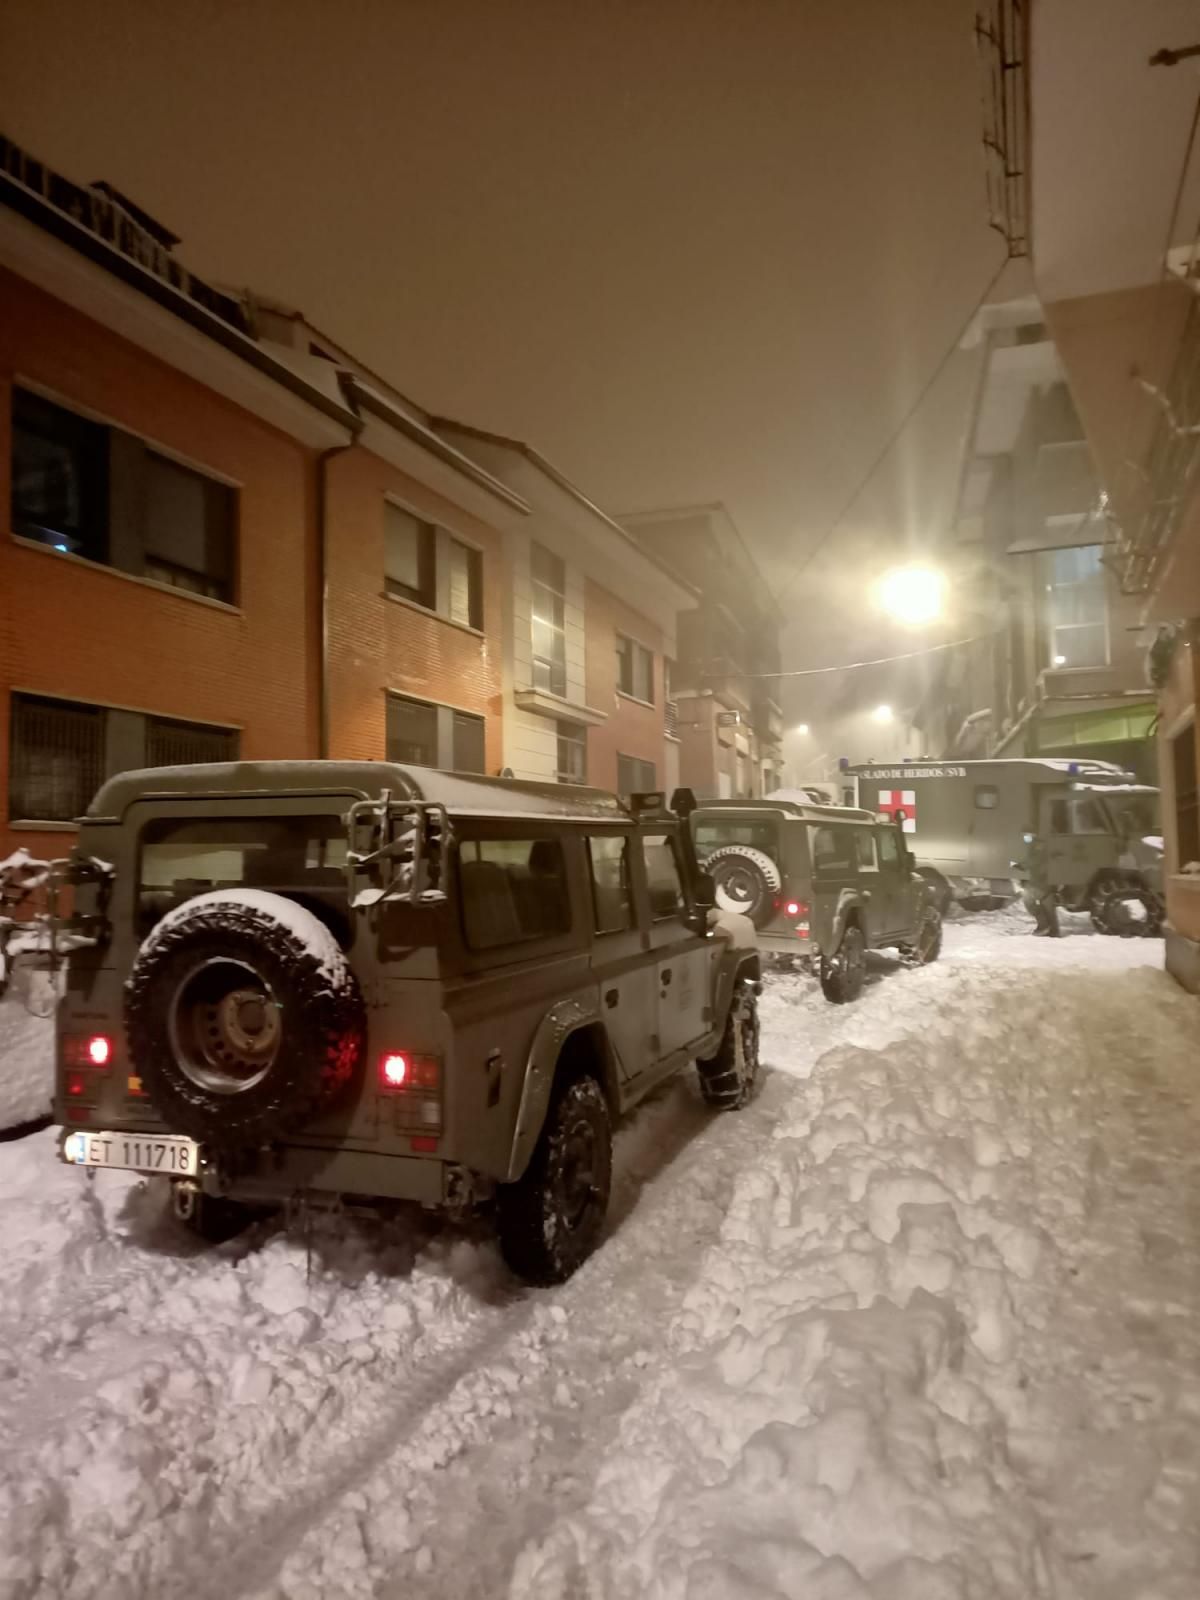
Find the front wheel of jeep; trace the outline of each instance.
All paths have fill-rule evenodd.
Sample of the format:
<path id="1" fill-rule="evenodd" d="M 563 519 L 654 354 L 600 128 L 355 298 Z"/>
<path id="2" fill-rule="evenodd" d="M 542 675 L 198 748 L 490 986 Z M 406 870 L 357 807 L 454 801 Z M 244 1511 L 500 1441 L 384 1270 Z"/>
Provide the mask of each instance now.
<path id="1" fill-rule="evenodd" d="M 608 1109 L 601 1088 L 592 1077 L 577 1078 L 554 1093 L 541 1135 L 524 1176 L 499 1190 L 497 1225 L 502 1254 L 512 1270 L 528 1282 L 540 1285 L 558 1284 L 570 1277 L 597 1246 L 606 1216 L 611 1184 L 612 1136 Z"/>

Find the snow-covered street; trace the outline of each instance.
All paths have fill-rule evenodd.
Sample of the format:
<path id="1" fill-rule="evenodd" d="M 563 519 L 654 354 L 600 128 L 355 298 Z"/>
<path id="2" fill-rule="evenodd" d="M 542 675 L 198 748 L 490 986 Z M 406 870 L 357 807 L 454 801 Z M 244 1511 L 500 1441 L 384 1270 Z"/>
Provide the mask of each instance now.
<path id="1" fill-rule="evenodd" d="M 508 1275 L 487 1236 L 433 1223 L 324 1220 L 309 1238 L 276 1225 L 204 1252 L 167 1217 L 159 1188 L 104 1172 L 93 1183 L 54 1162 L 52 1131 L 0 1145 L 0 1438 L 0 1596 L 385 1600 L 424 1595 L 466 1600 L 781 1600 L 1193 1600 L 1200 1591 L 1200 1072 L 1195 1057 L 1196 1003 L 1162 974 L 1160 942 L 1093 937 L 1077 919 L 1060 943 L 1031 939 L 1014 911 L 952 922 L 940 964 L 914 973 L 883 962 L 859 1005 L 829 1007 L 808 977 L 771 977 L 763 1001 L 765 1083 L 747 1111 L 710 1115 L 690 1080 L 671 1085 L 622 1131 L 610 1238 L 572 1281 L 556 1291 L 525 1291 Z"/>

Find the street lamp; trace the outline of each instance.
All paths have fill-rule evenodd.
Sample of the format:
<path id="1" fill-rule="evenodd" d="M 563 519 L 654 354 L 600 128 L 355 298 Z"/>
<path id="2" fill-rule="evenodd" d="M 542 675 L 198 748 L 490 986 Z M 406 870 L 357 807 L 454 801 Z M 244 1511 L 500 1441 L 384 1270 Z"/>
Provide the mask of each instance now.
<path id="1" fill-rule="evenodd" d="M 873 720 L 881 724 L 891 724 L 894 720 L 894 713 L 892 707 L 887 704 L 880 704 L 872 713 Z"/>
<path id="2" fill-rule="evenodd" d="M 882 578 L 879 588 L 879 598 L 884 609 L 896 620 L 907 626 L 920 626 L 935 621 L 942 613 L 946 580 L 941 573 L 931 568 L 915 566 L 895 569 Z"/>
<path id="3" fill-rule="evenodd" d="M 807 736 L 810 731 L 809 725 L 806 723 L 801 723 L 796 727 L 795 732 L 797 736 Z"/>

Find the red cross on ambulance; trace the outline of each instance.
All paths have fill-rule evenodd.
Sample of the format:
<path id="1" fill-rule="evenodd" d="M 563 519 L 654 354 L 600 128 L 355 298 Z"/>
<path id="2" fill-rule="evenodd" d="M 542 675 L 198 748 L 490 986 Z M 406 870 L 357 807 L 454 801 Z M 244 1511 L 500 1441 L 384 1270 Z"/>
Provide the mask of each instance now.
<path id="1" fill-rule="evenodd" d="M 904 833 L 916 833 L 916 801 L 915 790 L 880 790 L 878 804 L 879 814 L 894 822 L 900 821 Z"/>

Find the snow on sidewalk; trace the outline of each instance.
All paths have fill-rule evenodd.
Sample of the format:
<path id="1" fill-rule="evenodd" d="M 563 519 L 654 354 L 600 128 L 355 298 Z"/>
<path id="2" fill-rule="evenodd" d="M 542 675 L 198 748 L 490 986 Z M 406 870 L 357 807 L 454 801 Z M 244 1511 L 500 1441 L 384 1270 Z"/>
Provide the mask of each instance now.
<path id="1" fill-rule="evenodd" d="M 307 1278 L 304 1239 L 270 1227 L 216 1252 L 198 1250 L 163 1216 L 161 1186 L 105 1172 L 92 1183 L 55 1163 L 49 1133 L 0 1147 L 0 1596 L 5 1600 L 251 1600 L 623 1600 L 1195 1600 L 1200 1590 L 1200 1214 L 1197 1210 L 1200 1092 L 1193 1063 L 1196 1005 L 1158 971 L 1162 945 L 1078 936 L 1054 943 L 1029 939 L 1022 920 L 1002 913 L 950 925 L 944 962 L 916 974 L 883 962 L 859 1005 L 828 1007 L 810 978 L 772 979 L 763 1000 L 766 1083 L 745 1113 L 712 1117 L 686 1080 L 669 1087 L 621 1133 L 611 1237 L 570 1284 L 532 1293 L 512 1283 L 487 1237 L 425 1222 L 322 1227 Z"/>
<path id="2" fill-rule="evenodd" d="M 769 1149 L 739 1180 L 724 1225 L 666 1339 L 670 1353 L 604 1455 L 588 1508 L 524 1551 L 509 1594 L 539 1600 L 576 1595 L 686 1600 L 982 1600 L 986 1597 L 1193 1600 L 1200 1591 L 1200 1118 L 1194 1049 L 1195 1005 L 1159 972 L 1129 970 L 1117 977 L 1074 970 L 1085 953 L 1135 969 L 1152 947 L 1070 939 L 1050 948 L 1054 974 L 1000 964 L 954 964 L 878 985 L 849 1030 L 890 1044 L 844 1044 L 823 1055 L 777 1124 Z M 768 1002 L 768 1059 L 804 1070 L 802 984 Z M 968 963 L 980 960 L 978 928 L 964 938 Z"/>

